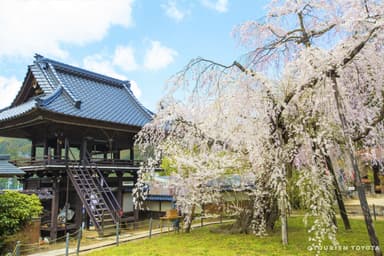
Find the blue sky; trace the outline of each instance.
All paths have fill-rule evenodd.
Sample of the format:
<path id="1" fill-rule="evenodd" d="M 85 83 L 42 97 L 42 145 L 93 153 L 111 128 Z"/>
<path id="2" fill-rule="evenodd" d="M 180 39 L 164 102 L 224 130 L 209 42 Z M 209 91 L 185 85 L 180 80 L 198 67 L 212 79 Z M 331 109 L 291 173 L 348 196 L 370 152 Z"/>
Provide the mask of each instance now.
<path id="1" fill-rule="evenodd" d="M 0 0 L 0 108 L 8 106 L 19 89 L 27 71 L 27 66 L 32 63 L 34 53 L 40 53 L 46 57 L 111 76 L 122 79 L 134 81 L 133 90 L 141 102 L 152 111 L 156 111 L 156 104 L 164 94 L 165 83 L 168 78 L 180 70 L 193 58 L 202 57 L 229 64 L 246 51 L 237 44 L 231 33 L 234 27 L 248 20 L 257 20 L 262 18 L 267 0 L 252 1 L 248 0 L 134 0 L 81 0 Z"/>

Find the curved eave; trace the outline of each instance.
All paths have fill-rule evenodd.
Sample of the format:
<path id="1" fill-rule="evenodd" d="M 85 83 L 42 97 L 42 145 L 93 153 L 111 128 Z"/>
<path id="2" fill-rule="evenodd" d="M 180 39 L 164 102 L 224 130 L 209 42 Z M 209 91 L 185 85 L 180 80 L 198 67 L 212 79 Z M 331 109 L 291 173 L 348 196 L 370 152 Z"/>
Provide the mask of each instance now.
<path id="1" fill-rule="evenodd" d="M 25 128 L 39 124 L 43 122 L 43 118 L 40 114 L 40 108 L 36 107 L 27 112 L 24 113 L 5 120 L 0 120 L 0 136 L 6 137 L 25 138 L 30 138 L 30 135 Z"/>
<path id="2" fill-rule="evenodd" d="M 17 119 L 30 113 L 35 111 L 39 108 L 36 101 L 34 100 L 30 102 L 16 107 L 4 109 L 0 112 L 0 129 L 1 127 L 1 123 L 12 120 Z"/>
<path id="3" fill-rule="evenodd" d="M 41 109 L 41 113 L 43 120 L 51 121 L 51 122 L 76 126 L 82 126 L 96 128 L 107 129 L 126 132 L 138 132 L 143 128 L 140 126 L 138 126 L 121 123 L 112 122 L 100 120 L 81 117 L 72 115 L 68 115 L 58 112 L 51 111 L 46 109 Z"/>
<path id="4" fill-rule="evenodd" d="M 69 115 L 51 111 L 37 106 L 25 112 L 18 114 L 6 119 L 0 120 L 0 136 L 9 136 L 10 131 L 23 127 L 35 125 L 39 123 L 48 121 L 60 124 L 65 124 L 75 126 L 79 126 L 97 128 L 113 130 L 125 132 L 132 132 L 136 133 L 143 128 L 140 126 L 130 125 L 121 123 L 111 122 Z M 15 137 L 24 137 L 15 134 L 14 138 Z"/>
<path id="5" fill-rule="evenodd" d="M 127 92 L 133 101 L 136 105 L 139 110 L 140 111 L 145 115 L 146 115 L 149 120 L 152 120 L 153 118 L 153 112 L 152 112 L 142 105 L 142 104 L 136 97 L 133 93 L 131 89 L 130 90 L 130 85 L 124 84 L 124 86 Z"/>

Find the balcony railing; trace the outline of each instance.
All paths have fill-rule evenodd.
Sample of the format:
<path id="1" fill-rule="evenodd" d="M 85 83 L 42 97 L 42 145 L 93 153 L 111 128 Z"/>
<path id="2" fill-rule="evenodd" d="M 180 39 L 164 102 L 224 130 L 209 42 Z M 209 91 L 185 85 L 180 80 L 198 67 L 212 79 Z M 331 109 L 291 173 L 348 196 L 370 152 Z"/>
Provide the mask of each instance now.
<path id="1" fill-rule="evenodd" d="M 14 164 L 19 167 L 34 166 L 46 166 L 59 165 L 66 166 L 66 161 L 64 157 L 60 157 L 58 156 L 54 157 L 46 156 L 42 158 L 30 159 L 21 159 L 10 161 Z M 92 158 L 90 161 L 96 164 L 101 167 L 105 166 L 118 167 L 139 167 L 142 161 L 143 160 L 132 160 L 114 159 Z M 68 165 L 78 165 L 82 161 L 76 160 L 68 160 Z"/>

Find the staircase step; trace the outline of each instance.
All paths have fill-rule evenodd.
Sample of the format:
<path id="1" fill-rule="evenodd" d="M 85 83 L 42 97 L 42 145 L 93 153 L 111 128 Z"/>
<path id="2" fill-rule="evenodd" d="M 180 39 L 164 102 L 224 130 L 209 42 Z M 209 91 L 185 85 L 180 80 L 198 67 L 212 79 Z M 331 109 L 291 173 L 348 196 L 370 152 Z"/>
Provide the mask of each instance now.
<path id="1" fill-rule="evenodd" d="M 105 231 L 105 229 L 116 228 L 116 224 L 112 224 L 114 225 L 104 225 L 103 227 Z"/>
<path id="2" fill-rule="evenodd" d="M 97 218 L 100 218 L 100 220 L 103 216 L 105 220 L 108 220 L 113 219 L 112 215 L 109 213 L 107 214 L 102 215 L 104 214 L 95 214 L 93 215 Z"/>
<path id="3" fill-rule="evenodd" d="M 95 219 L 101 226 L 101 223 L 104 223 L 106 225 L 115 224 L 115 222 L 113 219 L 105 220 L 101 219 L 103 218 L 95 218 Z"/>
<path id="4" fill-rule="evenodd" d="M 105 182 L 101 182 L 104 180 L 102 175 L 99 175 L 99 171 L 95 165 L 90 168 L 85 168 L 73 167 L 67 171 L 70 177 L 78 194 L 86 208 L 87 212 L 99 233 L 100 235 L 105 234 L 104 229 L 115 229 L 116 225 L 114 217 L 114 205 L 111 209 L 107 202 L 116 202 L 111 190 Z"/>

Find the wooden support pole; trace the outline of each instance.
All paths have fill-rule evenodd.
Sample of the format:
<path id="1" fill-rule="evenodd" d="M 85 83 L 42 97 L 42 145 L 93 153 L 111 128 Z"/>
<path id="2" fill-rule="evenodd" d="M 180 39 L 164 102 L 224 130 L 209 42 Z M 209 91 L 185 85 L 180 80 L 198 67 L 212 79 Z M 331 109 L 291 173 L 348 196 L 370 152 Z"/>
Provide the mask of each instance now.
<path id="1" fill-rule="evenodd" d="M 65 145 L 65 162 L 67 174 L 66 175 L 66 193 L 65 212 L 65 232 L 67 232 L 67 220 L 69 204 L 69 189 L 70 185 L 69 184 L 70 182 L 68 173 L 69 171 L 69 162 L 68 164 L 69 158 L 69 142 L 67 138 L 65 138 L 64 147 Z M 61 153 L 61 148 L 60 151 Z"/>
<path id="2" fill-rule="evenodd" d="M 20 256 L 20 244 L 21 246 L 20 241 L 17 241 L 15 249 L 15 256 Z"/>
<path id="3" fill-rule="evenodd" d="M 325 154 L 325 158 L 327 167 L 333 177 L 334 190 L 339 209 L 341 218 L 342 218 L 344 226 L 346 230 L 350 230 L 352 228 L 351 227 L 347 213 L 344 202 L 342 196 L 337 180 L 336 174 L 334 170 L 332 162 L 330 156 L 327 154 Z"/>
<path id="4" fill-rule="evenodd" d="M 152 228 L 153 220 L 154 219 L 150 218 L 149 223 L 149 238 L 151 238 L 152 234 Z"/>
<path id="5" fill-rule="evenodd" d="M 119 239 L 120 229 L 119 220 L 116 224 L 116 246 L 119 246 Z"/>
<path id="6" fill-rule="evenodd" d="M 65 251 L 65 255 L 68 256 L 69 254 L 69 234 L 67 231 L 66 236 L 66 242 Z"/>
<path id="7" fill-rule="evenodd" d="M 67 232 L 67 225 L 68 225 L 67 221 L 69 206 L 69 181 L 70 183 L 69 179 L 69 175 L 67 173 L 66 178 L 66 189 L 65 194 L 66 192 L 65 203 L 65 232 Z"/>
<path id="8" fill-rule="evenodd" d="M 82 236 L 82 227 L 80 227 L 79 230 L 77 241 L 76 255 L 78 256 L 79 255 L 80 247 Z"/>
<path id="9" fill-rule="evenodd" d="M 53 177 L 52 187 L 53 191 L 53 196 L 51 204 L 51 225 L 50 236 L 51 240 L 55 240 L 57 237 L 57 220 L 59 205 L 59 186 L 58 179 L 57 177 Z"/>

